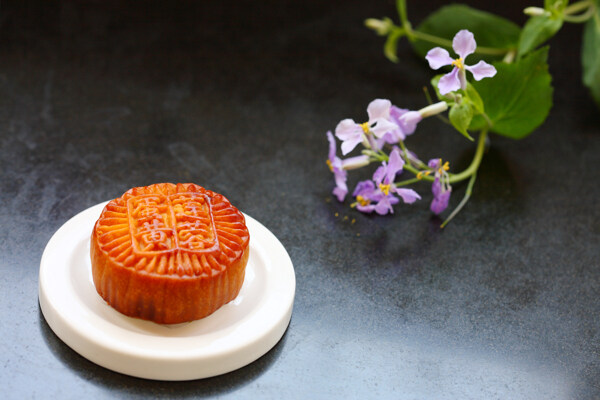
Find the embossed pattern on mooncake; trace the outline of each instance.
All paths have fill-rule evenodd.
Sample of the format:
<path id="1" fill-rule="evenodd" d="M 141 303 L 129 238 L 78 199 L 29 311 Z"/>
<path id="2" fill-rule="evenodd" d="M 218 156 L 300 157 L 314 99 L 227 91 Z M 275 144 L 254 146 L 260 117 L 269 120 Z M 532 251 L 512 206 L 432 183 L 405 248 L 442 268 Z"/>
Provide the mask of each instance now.
<path id="1" fill-rule="evenodd" d="M 124 314 L 163 323 L 172 323 L 201 318 L 236 297 L 243 282 L 244 271 L 248 256 L 249 235 L 243 215 L 223 196 L 193 184 L 178 184 L 162 183 L 128 190 L 123 196 L 108 203 L 94 227 L 91 252 L 94 282 L 99 293 L 109 304 Z"/>

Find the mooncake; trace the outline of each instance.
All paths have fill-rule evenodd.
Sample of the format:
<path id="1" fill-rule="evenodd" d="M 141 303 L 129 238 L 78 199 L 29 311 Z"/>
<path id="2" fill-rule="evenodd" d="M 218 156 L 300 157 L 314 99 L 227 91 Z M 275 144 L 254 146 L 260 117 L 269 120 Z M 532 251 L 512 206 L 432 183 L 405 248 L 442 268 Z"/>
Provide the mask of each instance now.
<path id="1" fill-rule="evenodd" d="M 161 183 L 148 186 L 132 188 L 120 197 L 109 202 L 103 210 L 93 229 L 90 248 L 93 280 L 97 292 L 113 308 L 125 315 L 164 324 L 175 324 L 204 318 L 237 297 L 242 286 L 249 255 L 249 234 L 243 214 L 222 195 L 190 183 L 182 184 Z"/>

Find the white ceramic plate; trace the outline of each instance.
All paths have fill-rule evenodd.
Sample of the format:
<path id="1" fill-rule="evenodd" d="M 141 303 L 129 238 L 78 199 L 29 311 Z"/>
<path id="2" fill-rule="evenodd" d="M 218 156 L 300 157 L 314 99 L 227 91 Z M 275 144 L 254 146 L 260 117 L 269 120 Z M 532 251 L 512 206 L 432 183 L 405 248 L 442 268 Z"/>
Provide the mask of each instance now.
<path id="1" fill-rule="evenodd" d="M 70 347 L 90 361 L 112 370 L 137 377 L 161 380 L 189 380 L 209 377 L 229 372 L 249 364 L 269 351 L 282 337 L 290 321 L 295 291 L 295 276 L 292 262 L 284 247 L 272 233 L 257 221 L 246 215 L 246 223 L 250 233 L 250 257 L 246 268 L 245 281 L 237 298 L 206 318 L 188 323 L 173 325 L 163 325 L 128 317 L 111 308 L 97 293 L 93 284 L 89 251 L 92 228 L 106 203 L 101 203 L 86 210 L 73 217 L 60 228 L 49 241 L 42 256 L 39 277 L 39 299 L 42 312 L 51 329 Z"/>

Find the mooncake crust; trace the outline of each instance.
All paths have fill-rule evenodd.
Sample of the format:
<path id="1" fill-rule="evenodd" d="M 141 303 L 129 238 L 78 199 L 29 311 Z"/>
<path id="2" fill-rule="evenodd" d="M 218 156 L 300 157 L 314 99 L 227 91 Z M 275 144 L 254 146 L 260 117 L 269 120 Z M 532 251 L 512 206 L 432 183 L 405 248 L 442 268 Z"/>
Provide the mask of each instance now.
<path id="1" fill-rule="evenodd" d="M 244 281 L 245 269 L 249 256 L 249 234 L 243 214 L 222 195 L 191 183 L 180 184 L 161 183 L 148 186 L 132 188 L 120 197 L 108 202 L 92 231 L 90 251 L 94 284 L 99 295 L 114 308 L 125 315 L 165 324 L 182 323 L 206 317 L 237 297 Z"/>

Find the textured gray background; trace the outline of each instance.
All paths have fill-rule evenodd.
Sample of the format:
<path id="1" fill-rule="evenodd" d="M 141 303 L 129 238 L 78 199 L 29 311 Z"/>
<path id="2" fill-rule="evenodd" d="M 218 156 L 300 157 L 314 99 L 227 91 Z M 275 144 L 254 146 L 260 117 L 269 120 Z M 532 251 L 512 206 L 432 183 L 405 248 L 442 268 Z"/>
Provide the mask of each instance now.
<path id="1" fill-rule="evenodd" d="M 213 396 L 225 398 L 587 399 L 600 398 L 599 206 L 600 116 L 580 82 L 579 41 L 581 26 L 568 26 L 552 42 L 549 67 L 554 76 L 555 105 L 547 122 L 523 142 L 493 137 L 468 206 L 443 232 L 428 210 L 429 187 L 416 187 L 425 199 L 411 206 L 398 206 L 394 217 L 364 216 L 331 198 L 332 179 L 326 165 L 327 144 L 324 133 L 345 117 L 363 120 L 367 103 L 378 96 L 415 110 L 427 104 L 421 89 L 434 73 L 402 41 L 399 47 L 401 62 L 393 65 L 382 56 L 382 40 L 361 26 L 366 17 L 396 16 L 393 1 L 264 1 L 151 3 L 82 1 L 2 3 L 0 18 L 0 322 L 0 384 L 4 398 L 167 398 Z M 281 342 L 257 362 L 230 374 L 206 380 L 178 383 L 148 381 L 113 373 L 80 357 L 53 334 L 39 310 L 37 294 L 39 259 L 48 240 L 60 226 L 79 211 L 120 195 L 128 188 L 163 181 L 192 181 L 226 195 L 235 205 L 264 224 L 283 242 L 293 261 L 298 282 L 292 323 Z M 457 170 L 469 164 L 473 146 L 437 120 L 426 120 L 408 143 L 425 159 L 442 154 Z M 523 23 L 522 1 L 470 3 Z M 444 1 L 408 2 L 415 23 Z M 465 185 L 458 185 L 451 204 L 456 205 Z"/>

